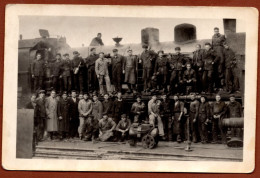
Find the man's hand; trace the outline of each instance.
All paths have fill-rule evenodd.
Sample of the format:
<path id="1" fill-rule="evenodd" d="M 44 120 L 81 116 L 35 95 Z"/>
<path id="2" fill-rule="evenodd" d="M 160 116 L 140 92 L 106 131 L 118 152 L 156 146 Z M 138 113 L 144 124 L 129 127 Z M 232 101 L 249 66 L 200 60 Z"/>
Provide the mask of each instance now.
<path id="1" fill-rule="evenodd" d="M 59 116 L 59 120 L 62 120 L 62 116 Z"/>
<path id="2" fill-rule="evenodd" d="M 32 78 L 34 78 L 34 75 L 32 75 Z"/>
<path id="3" fill-rule="evenodd" d="M 124 75 L 125 71 L 125 70 L 123 70 L 122 72 Z"/>
<path id="4" fill-rule="evenodd" d="M 179 117 L 178 120 L 179 122 L 181 119 L 181 117 Z"/>
<path id="5" fill-rule="evenodd" d="M 197 122 L 196 121 L 196 119 L 193 119 L 193 123 Z"/>
<path id="6" fill-rule="evenodd" d="M 59 78 L 62 78 L 62 76 L 61 74 Z"/>
<path id="7" fill-rule="evenodd" d="M 100 75 L 98 73 L 97 78 L 100 78 Z"/>
<path id="8" fill-rule="evenodd" d="M 203 69 L 200 67 L 199 70 L 200 71 Z"/>

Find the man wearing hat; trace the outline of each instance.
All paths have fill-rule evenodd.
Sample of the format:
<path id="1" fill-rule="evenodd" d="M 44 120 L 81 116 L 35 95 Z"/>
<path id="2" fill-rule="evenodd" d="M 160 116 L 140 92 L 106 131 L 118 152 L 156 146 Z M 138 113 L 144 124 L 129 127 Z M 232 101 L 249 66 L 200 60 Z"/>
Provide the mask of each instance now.
<path id="1" fill-rule="evenodd" d="M 45 126 L 46 115 L 45 100 L 45 92 L 44 90 L 40 90 L 38 93 L 39 97 L 36 100 L 36 104 L 34 110 L 34 129 L 36 133 L 36 142 L 41 141 L 43 139 Z"/>
<path id="2" fill-rule="evenodd" d="M 122 88 L 122 77 L 123 69 L 124 57 L 119 54 L 118 53 L 118 49 L 113 49 L 113 55 L 111 59 L 112 69 L 112 79 L 115 89 L 115 93 L 120 92 L 121 92 Z"/>
<path id="3" fill-rule="evenodd" d="M 128 138 L 129 128 L 130 130 L 131 123 L 130 119 L 127 118 L 126 114 L 122 114 L 121 116 L 121 120 L 119 122 L 116 127 L 116 139 L 121 142 L 122 142 L 126 139 Z"/>
<path id="4" fill-rule="evenodd" d="M 56 91 L 61 91 L 62 83 L 61 84 L 62 72 L 62 66 L 63 62 L 61 60 L 61 54 L 59 53 L 57 53 L 55 59 L 56 60 L 52 63 L 51 68 L 52 73 L 53 85 L 53 89 Z"/>
<path id="5" fill-rule="evenodd" d="M 89 97 L 88 93 L 84 93 L 83 98 L 84 99 L 80 100 L 78 105 L 79 117 L 80 123 L 78 128 L 79 138 L 82 139 L 85 137 L 86 122 L 87 120 L 90 116 L 91 115 L 93 106 L 92 107 L 92 102 L 89 98 Z"/>
<path id="6" fill-rule="evenodd" d="M 68 100 L 67 96 L 67 92 L 65 90 L 62 95 L 62 97 L 58 103 L 58 129 L 60 136 L 60 138 L 61 140 L 65 138 L 65 139 L 69 137 L 70 122 L 71 114 L 71 104 Z"/>
<path id="7" fill-rule="evenodd" d="M 112 116 L 111 114 L 107 115 L 105 112 L 103 115 L 103 117 L 99 122 L 99 140 L 101 141 L 105 141 L 112 140 L 112 139 L 114 135 L 114 130 L 116 127 L 116 123 L 113 121 Z"/>
<path id="8" fill-rule="evenodd" d="M 108 69 L 109 62 L 108 61 L 104 56 L 104 53 L 102 52 L 99 53 L 99 58 L 96 60 L 95 65 L 95 70 L 99 83 L 100 92 L 101 96 L 103 96 L 105 92 L 105 89 L 103 84 L 105 79 L 106 86 L 106 89 L 109 94 L 111 95 L 112 93 L 111 84 Z"/>
<path id="9" fill-rule="evenodd" d="M 202 58 L 204 62 L 204 66 L 202 80 L 202 84 L 203 92 L 212 93 L 213 91 L 213 80 L 214 64 L 217 62 L 218 58 L 216 52 L 211 48 L 211 44 L 209 43 L 205 43 L 205 48 L 204 52 L 202 56 Z"/>
<path id="10" fill-rule="evenodd" d="M 215 81 L 216 88 L 222 88 L 223 86 L 224 80 L 223 82 L 224 76 L 224 58 L 223 53 L 224 47 L 223 49 L 223 44 L 226 40 L 225 36 L 219 33 L 219 29 L 220 28 L 216 27 L 214 29 L 214 35 L 212 37 L 212 47 L 216 52 L 217 58 L 218 56 L 218 60 L 215 64 L 215 70 L 216 70 L 215 74 L 216 82 Z"/>
<path id="11" fill-rule="evenodd" d="M 190 63 L 186 63 L 186 69 L 183 74 L 183 81 L 185 88 L 186 86 L 186 92 L 184 93 L 188 94 L 192 92 L 194 92 L 194 91 L 196 84 L 197 81 L 196 74 L 195 70 L 191 68 L 191 64 Z"/>
<path id="12" fill-rule="evenodd" d="M 71 91 L 72 77 L 71 79 L 72 71 L 72 63 L 69 57 L 69 54 L 67 53 L 63 55 L 64 57 L 64 59 L 63 59 L 61 67 L 62 71 L 63 85 L 63 90 L 69 92 Z"/>
<path id="13" fill-rule="evenodd" d="M 42 59 L 42 55 L 39 53 L 36 54 L 36 59 L 32 62 L 31 67 L 31 73 L 32 77 L 34 80 L 34 91 L 36 91 L 43 88 L 43 84 L 44 70 L 44 60 Z"/>
<path id="14" fill-rule="evenodd" d="M 171 56 L 170 60 L 169 58 L 169 63 L 171 71 L 170 84 L 170 91 L 172 94 L 177 93 L 182 93 L 185 91 L 182 91 L 183 80 L 182 79 L 182 75 L 185 68 L 185 64 L 186 62 L 183 54 L 180 53 L 181 49 L 180 47 L 176 47 L 175 50 L 175 54 Z"/>
<path id="15" fill-rule="evenodd" d="M 236 61 L 236 57 L 234 51 L 231 49 L 230 48 L 226 42 L 223 43 L 224 47 L 224 52 L 223 52 L 225 64 L 225 77 L 226 91 L 230 93 L 234 92 L 239 90 L 239 80 L 236 73 L 237 72 Z"/>
<path id="16" fill-rule="evenodd" d="M 153 74 L 154 65 L 154 61 L 157 55 L 155 52 L 149 49 L 148 50 L 148 45 L 145 44 L 142 46 L 144 50 L 143 51 L 140 56 L 140 60 L 142 61 L 143 71 L 144 90 L 146 92 L 148 92 L 151 88 L 151 78 Z"/>
<path id="17" fill-rule="evenodd" d="M 144 102 L 141 101 L 141 97 L 139 94 L 136 98 L 136 102 L 134 103 L 133 104 L 131 108 L 131 113 L 133 114 L 134 118 L 133 122 L 136 123 L 140 123 L 143 121 L 141 120 L 146 120 L 145 115 L 145 106 Z"/>
<path id="18" fill-rule="evenodd" d="M 163 50 L 159 50 L 161 51 L 158 51 L 158 56 L 155 63 L 155 67 L 154 72 L 157 76 L 158 80 L 157 85 L 160 87 L 158 88 L 162 87 L 164 92 L 167 92 L 167 83 L 168 67 L 168 59 L 164 56 L 162 55 L 164 55 L 164 51 Z"/>
<path id="19" fill-rule="evenodd" d="M 88 78 L 88 91 L 91 92 L 98 91 L 98 82 L 97 77 L 95 73 L 95 64 L 96 60 L 100 57 L 96 54 L 96 48 L 91 48 L 90 50 L 90 54 L 86 59 L 86 65 L 88 76 L 87 74 Z"/>
<path id="20" fill-rule="evenodd" d="M 241 104 L 235 100 L 235 95 L 231 94 L 230 97 L 230 101 L 228 105 L 227 106 L 227 118 L 238 118 L 243 117 L 243 110 Z M 242 134 L 242 129 L 240 128 L 231 128 L 231 133 L 232 137 L 242 137 L 243 133 Z"/>
<path id="21" fill-rule="evenodd" d="M 80 92 L 84 91 L 84 79 L 85 69 L 84 60 L 81 58 L 79 53 L 77 52 L 79 51 L 75 51 L 74 50 L 73 55 L 72 63 L 73 73 L 74 89 Z"/>
<path id="22" fill-rule="evenodd" d="M 123 73 L 125 73 L 125 82 L 126 82 L 128 86 L 128 91 L 126 92 L 131 93 L 132 91 L 136 92 L 136 86 L 135 88 L 136 80 L 136 76 L 138 61 L 137 56 L 132 54 L 132 49 L 130 49 L 127 51 L 128 55 L 124 61 L 123 66 Z"/>

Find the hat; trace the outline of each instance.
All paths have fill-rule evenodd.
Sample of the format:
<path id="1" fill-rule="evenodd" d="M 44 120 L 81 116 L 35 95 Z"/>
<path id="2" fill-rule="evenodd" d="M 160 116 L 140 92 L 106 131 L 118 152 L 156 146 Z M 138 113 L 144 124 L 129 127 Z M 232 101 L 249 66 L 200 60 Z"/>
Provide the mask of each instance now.
<path id="1" fill-rule="evenodd" d="M 139 98 L 141 99 L 142 98 L 141 95 L 137 95 L 136 98 L 136 99 Z"/>
<path id="2" fill-rule="evenodd" d="M 73 51 L 74 56 L 75 55 L 79 54 L 79 52 L 77 51 Z"/>
<path id="3" fill-rule="evenodd" d="M 45 93 L 45 90 L 39 90 L 38 94 Z"/>
<path id="4" fill-rule="evenodd" d="M 113 52 L 118 52 L 118 49 L 113 49 Z"/>
<path id="5" fill-rule="evenodd" d="M 126 114 L 122 114 L 121 116 L 122 118 L 126 118 Z"/>
<path id="6" fill-rule="evenodd" d="M 164 54 L 164 51 L 163 50 L 159 50 L 158 53 L 159 54 L 160 53 Z"/>
<path id="7" fill-rule="evenodd" d="M 229 98 L 230 97 L 235 97 L 235 95 L 234 94 L 230 94 Z"/>
<path id="8" fill-rule="evenodd" d="M 127 52 L 132 51 L 132 49 L 128 49 Z"/>
<path id="9" fill-rule="evenodd" d="M 181 48 L 179 47 L 175 47 L 175 50 L 181 50 Z"/>
<path id="10" fill-rule="evenodd" d="M 63 54 L 63 56 L 70 56 L 68 55 L 70 54 L 67 53 Z"/>
<path id="11" fill-rule="evenodd" d="M 205 47 L 207 45 L 211 46 L 211 44 L 207 42 L 206 44 L 205 42 Z"/>
<path id="12" fill-rule="evenodd" d="M 148 46 L 147 44 L 143 44 L 142 47 L 142 48 L 146 48 L 147 50 Z"/>
<path id="13" fill-rule="evenodd" d="M 84 95 L 89 95 L 88 92 L 83 92 Z"/>
<path id="14" fill-rule="evenodd" d="M 60 55 L 62 54 L 58 53 L 57 52 L 56 57 L 57 55 L 62 56 Z"/>
<path id="15" fill-rule="evenodd" d="M 67 92 L 65 91 L 61 94 L 66 94 L 67 96 Z"/>
<path id="16" fill-rule="evenodd" d="M 82 95 L 85 93 L 81 92 L 78 94 Z"/>

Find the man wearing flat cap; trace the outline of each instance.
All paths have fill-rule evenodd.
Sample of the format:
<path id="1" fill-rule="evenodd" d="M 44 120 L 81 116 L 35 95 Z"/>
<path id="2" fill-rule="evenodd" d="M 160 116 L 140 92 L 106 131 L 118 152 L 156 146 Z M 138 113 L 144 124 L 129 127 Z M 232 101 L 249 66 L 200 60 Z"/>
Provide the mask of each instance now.
<path id="1" fill-rule="evenodd" d="M 32 77 L 34 80 L 34 91 L 36 91 L 43 88 L 43 84 L 44 70 L 44 59 L 43 61 L 41 53 L 37 53 L 36 55 L 36 59 L 32 62 L 31 67 L 31 71 Z"/>
<path id="2" fill-rule="evenodd" d="M 162 86 L 163 92 L 167 92 L 167 83 L 168 67 L 168 60 L 165 55 L 164 57 L 164 51 L 162 50 L 159 51 L 158 52 L 158 57 L 156 59 L 154 71 L 155 75 L 157 75 L 158 80 L 157 84 L 159 87 L 160 90 Z"/>
<path id="3" fill-rule="evenodd" d="M 153 75 L 154 65 L 154 61 L 157 55 L 155 52 L 149 49 L 148 50 L 148 45 L 145 44 L 142 46 L 144 50 L 143 51 L 140 56 L 140 59 L 142 63 L 143 69 L 143 78 L 142 76 L 144 83 L 144 91 L 147 92 L 151 89 L 151 79 Z"/>
<path id="4" fill-rule="evenodd" d="M 61 86 L 62 82 L 61 84 L 62 76 L 62 66 L 63 62 L 61 60 L 61 54 L 59 53 L 57 53 L 55 59 L 56 60 L 52 63 L 51 68 L 52 77 L 53 83 L 53 89 L 56 91 L 61 91 L 62 85 Z"/>
<path id="5" fill-rule="evenodd" d="M 118 49 L 113 49 L 113 55 L 111 59 L 112 69 L 112 79 L 115 89 L 115 93 L 120 92 L 121 92 L 122 88 L 122 77 L 123 69 L 124 57 L 122 55 L 118 54 Z"/>
<path id="6" fill-rule="evenodd" d="M 125 73 L 125 82 L 126 82 L 128 86 L 128 91 L 126 92 L 131 93 L 132 91 L 136 92 L 136 86 L 135 88 L 136 80 L 136 76 L 138 59 L 137 56 L 132 54 L 132 49 L 130 49 L 127 51 L 128 55 L 125 59 L 123 65 L 123 73 Z"/>
<path id="7" fill-rule="evenodd" d="M 74 89 L 80 92 L 84 91 L 84 80 L 85 68 L 84 61 L 80 55 L 78 51 L 74 51 L 73 54 L 72 66 L 73 70 L 73 77 L 74 85 Z"/>

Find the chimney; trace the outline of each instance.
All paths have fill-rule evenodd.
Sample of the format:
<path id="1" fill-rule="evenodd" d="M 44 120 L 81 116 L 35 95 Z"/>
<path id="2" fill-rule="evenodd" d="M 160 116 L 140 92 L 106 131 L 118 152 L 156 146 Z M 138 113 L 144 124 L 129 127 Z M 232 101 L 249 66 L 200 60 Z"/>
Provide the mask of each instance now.
<path id="1" fill-rule="evenodd" d="M 226 36 L 228 33 L 236 33 L 236 19 L 223 19 L 224 28 L 224 32 Z"/>
<path id="2" fill-rule="evenodd" d="M 159 29 L 150 27 L 148 28 L 142 29 L 141 32 L 141 40 L 142 44 L 147 44 L 149 45 L 159 43 Z"/>

